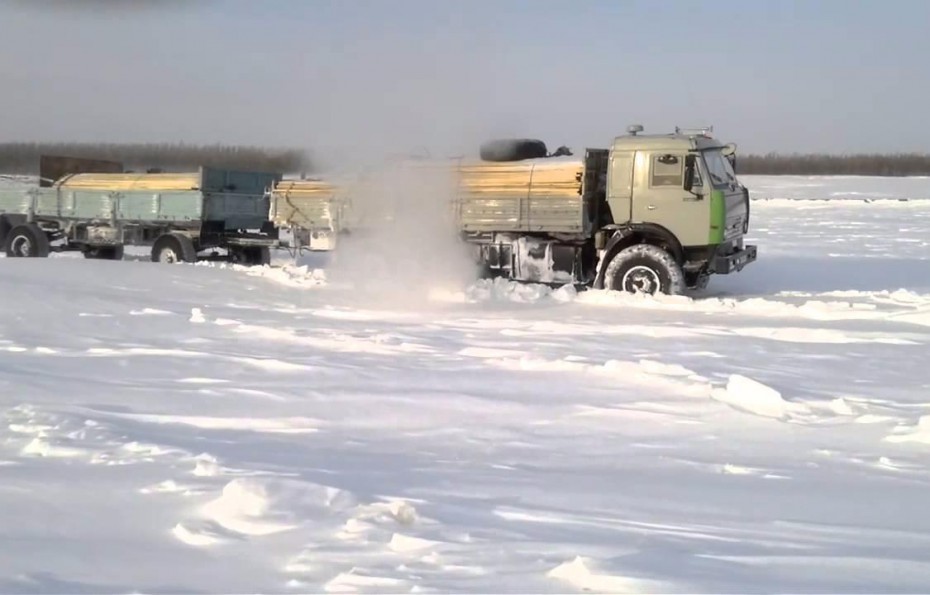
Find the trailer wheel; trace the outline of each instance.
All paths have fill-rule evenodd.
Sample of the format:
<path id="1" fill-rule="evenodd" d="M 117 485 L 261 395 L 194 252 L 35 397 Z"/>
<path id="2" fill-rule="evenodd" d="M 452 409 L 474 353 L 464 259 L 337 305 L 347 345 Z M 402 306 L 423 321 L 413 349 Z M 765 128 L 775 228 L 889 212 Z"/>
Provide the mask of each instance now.
<path id="1" fill-rule="evenodd" d="M 27 223 L 13 227 L 5 237 L 5 249 L 7 257 L 37 257 L 44 258 L 50 255 L 50 243 L 47 235 L 36 223 Z"/>
<path id="2" fill-rule="evenodd" d="M 624 249 L 617 253 L 610 262 L 605 272 L 606 288 L 627 293 L 640 293 L 654 295 L 658 293 L 675 295 L 683 293 L 685 283 L 683 271 L 671 254 L 659 247 L 647 244 L 638 244 Z"/>
<path id="3" fill-rule="evenodd" d="M 171 232 L 158 237 L 153 244 L 151 258 L 153 262 L 169 263 L 186 262 L 195 262 L 197 253 L 192 240 L 188 235 L 176 232 Z"/>
<path id="4" fill-rule="evenodd" d="M 122 260 L 124 255 L 124 248 L 121 244 L 116 246 L 97 246 L 88 248 L 83 251 L 83 255 L 87 259 Z"/>

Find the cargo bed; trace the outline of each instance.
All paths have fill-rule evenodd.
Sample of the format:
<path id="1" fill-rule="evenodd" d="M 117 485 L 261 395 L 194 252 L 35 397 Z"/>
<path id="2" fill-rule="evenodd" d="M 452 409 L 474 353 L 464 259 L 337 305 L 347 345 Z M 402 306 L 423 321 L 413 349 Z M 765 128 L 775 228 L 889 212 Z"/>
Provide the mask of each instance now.
<path id="1" fill-rule="evenodd" d="M 573 158 L 544 158 L 513 162 L 487 162 L 465 163 L 455 166 L 457 185 L 455 200 L 456 216 L 463 231 L 578 233 L 584 233 L 591 216 L 583 194 L 584 161 Z"/>

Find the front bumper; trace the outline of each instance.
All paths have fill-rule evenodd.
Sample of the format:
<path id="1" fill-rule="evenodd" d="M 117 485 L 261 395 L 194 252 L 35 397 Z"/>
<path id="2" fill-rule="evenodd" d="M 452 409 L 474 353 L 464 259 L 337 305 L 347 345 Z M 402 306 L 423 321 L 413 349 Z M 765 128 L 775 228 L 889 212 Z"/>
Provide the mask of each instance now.
<path id="1" fill-rule="evenodd" d="M 757 247 L 754 245 L 747 245 L 741 249 L 738 249 L 726 255 L 718 255 L 713 258 L 711 265 L 712 272 L 716 274 L 727 274 L 740 271 L 748 264 L 755 261 L 757 257 Z"/>

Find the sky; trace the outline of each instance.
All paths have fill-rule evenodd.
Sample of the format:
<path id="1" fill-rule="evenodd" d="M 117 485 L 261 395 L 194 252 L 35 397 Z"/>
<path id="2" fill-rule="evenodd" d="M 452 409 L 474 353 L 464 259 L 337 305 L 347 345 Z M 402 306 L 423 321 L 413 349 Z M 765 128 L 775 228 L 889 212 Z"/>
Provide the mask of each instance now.
<path id="1" fill-rule="evenodd" d="M 715 135 L 737 144 L 742 152 L 930 152 L 930 2 L 894 0 L 691 0 L 0 0 L 0 141 L 64 141 L 234 143 L 300 148 L 330 155 L 382 151 L 461 154 L 489 138 L 514 136 L 544 139 L 550 146 L 605 147 L 631 123 L 643 124 L 647 132 L 669 132 L 675 127 L 714 126 Z"/>

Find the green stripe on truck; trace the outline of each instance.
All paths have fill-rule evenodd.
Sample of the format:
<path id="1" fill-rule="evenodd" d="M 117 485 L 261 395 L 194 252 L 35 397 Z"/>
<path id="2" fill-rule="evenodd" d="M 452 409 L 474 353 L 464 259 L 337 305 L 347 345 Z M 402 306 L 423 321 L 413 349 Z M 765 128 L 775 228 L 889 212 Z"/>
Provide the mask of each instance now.
<path id="1" fill-rule="evenodd" d="M 719 190 L 712 190 L 710 197 L 710 218 L 709 239 L 708 244 L 713 245 L 723 243 L 726 219 L 726 199 L 723 191 Z"/>

